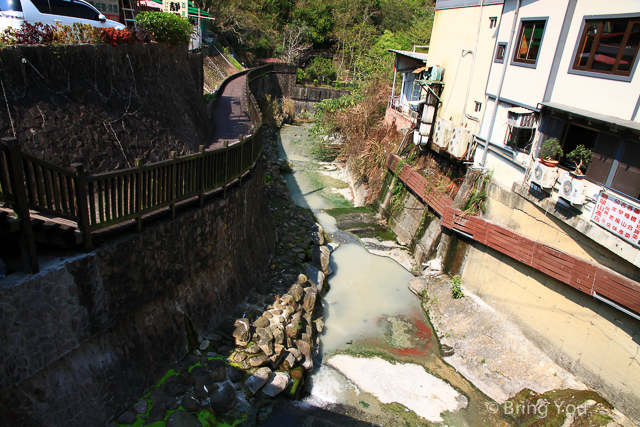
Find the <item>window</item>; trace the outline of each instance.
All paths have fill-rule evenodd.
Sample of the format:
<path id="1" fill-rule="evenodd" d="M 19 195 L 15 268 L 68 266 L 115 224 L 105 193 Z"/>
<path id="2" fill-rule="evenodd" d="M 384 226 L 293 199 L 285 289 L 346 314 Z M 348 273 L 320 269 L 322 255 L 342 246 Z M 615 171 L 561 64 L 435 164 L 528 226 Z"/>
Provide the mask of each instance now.
<path id="1" fill-rule="evenodd" d="M 99 13 L 90 6 L 79 2 L 74 2 L 74 15 L 78 18 L 90 20 L 95 20 L 97 21 L 99 17 Z"/>
<path id="2" fill-rule="evenodd" d="M 48 0 L 32 0 L 32 2 L 41 13 L 47 14 L 51 14 L 51 12 Z"/>
<path id="3" fill-rule="evenodd" d="M 623 154 L 620 159 L 611 187 L 635 198 L 640 198 L 640 142 L 634 141 L 627 139 Z"/>
<path id="4" fill-rule="evenodd" d="M 541 44 L 545 26 L 545 21 L 523 21 L 520 30 L 515 49 L 513 61 L 517 63 L 531 64 L 535 65 L 536 63 Z"/>
<path id="5" fill-rule="evenodd" d="M 474 112 L 480 112 L 482 108 L 482 103 L 476 101 L 475 104 Z"/>
<path id="6" fill-rule="evenodd" d="M 636 60 L 640 41 L 640 17 L 634 18 L 586 20 L 583 31 L 573 64 L 572 69 L 624 76 L 629 76 Z"/>
<path id="7" fill-rule="evenodd" d="M 0 0 L 0 11 L 4 12 L 15 11 L 13 12 L 18 12 L 22 11 L 22 8 L 20 0 Z"/>
<path id="8" fill-rule="evenodd" d="M 503 63 L 506 50 L 507 43 L 499 43 L 496 51 L 496 55 L 495 62 L 499 63 Z"/>
<path id="9" fill-rule="evenodd" d="M 416 81 L 414 81 L 411 94 L 410 101 L 418 101 L 420 100 L 421 90 L 421 85 Z"/>
<path id="10" fill-rule="evenodd" d="M 530 153 L 535 132 L 535 128 L 523 128 L 510 125 L 509 126 L 506 139 L 506 145 L 517 151 L 521 151 L 526 153 Z"/>
<path id="11" fill-rule="evenodd" d="M 74 16 L 73 3 L 69 0 L 50 0 L 51 13 L 55 15 L 68 16 Z"/>
<path id="12" fill-rule="evenodd" d="M 496 27 L 497 25 L 497 17 L 490 17 L 489 29 L 492 29 Z"/>

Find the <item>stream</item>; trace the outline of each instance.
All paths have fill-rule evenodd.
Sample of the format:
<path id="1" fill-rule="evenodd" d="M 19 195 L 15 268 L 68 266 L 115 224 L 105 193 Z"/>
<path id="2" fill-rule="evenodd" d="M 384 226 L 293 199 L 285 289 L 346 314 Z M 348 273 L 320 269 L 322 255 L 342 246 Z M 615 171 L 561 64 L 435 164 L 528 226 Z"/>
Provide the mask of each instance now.
<path id="1" fill-rule="evenodd" d="M 346 172 L 339 165 L 320 162 L 310 154 L 311 138 L 309 134 L 310 125 L 284 127 L 279 134 L 279 157 L 292 163 L 293 173 L 283 175 L 296 205 L 311 209 L 325 231 L 332 245 L 337 247 L 332 254 L 330 266 L 333 273 L 328 278 L 329 290 L 323 298 L 325 328 L 321 337 L 319 357 L 322 363 L 312 374 L 310 392 L 305 401 L 315 406 L 329 408 L 337 406 L 358 409 L 352 412 L 364 414 L 362 418 L 386 425 L 494 426 L 506 424 L 504 419 L 486 410 L 491 401 L 441 359 L 438 341 L 418 298 L 409 290 L 408 283 L 415 276 L 393 260 L 368 253 L 357 236 L 338 230 L 336 219 L 326 212 L 334 208 L 347 209 L 353 206 L 345 197 L 349 197 Z"/>

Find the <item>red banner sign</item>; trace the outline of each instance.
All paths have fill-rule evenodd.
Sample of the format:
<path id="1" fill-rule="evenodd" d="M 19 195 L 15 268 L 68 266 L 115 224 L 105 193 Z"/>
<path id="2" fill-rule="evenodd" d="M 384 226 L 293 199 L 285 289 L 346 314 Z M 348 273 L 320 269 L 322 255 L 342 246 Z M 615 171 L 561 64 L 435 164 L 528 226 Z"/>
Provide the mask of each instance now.
<path id="1" fill-rule="evenodd" d="M 640 206 L 631 203 L 621 197 L 619 198 L 610 193 L 601 192 L 592 216 L 591 220 L 621 238 L 635 245 L 640 245 Z"/>

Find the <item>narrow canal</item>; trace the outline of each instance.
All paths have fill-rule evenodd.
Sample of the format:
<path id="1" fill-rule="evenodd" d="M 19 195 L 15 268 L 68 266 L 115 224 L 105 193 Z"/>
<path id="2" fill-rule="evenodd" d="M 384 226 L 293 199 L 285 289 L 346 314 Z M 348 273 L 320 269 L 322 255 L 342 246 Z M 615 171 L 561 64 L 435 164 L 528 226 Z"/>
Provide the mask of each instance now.
<path id="1" fill-rule="evenodd" d="M 413 275 L 391 259 L 370 254 L 357 237 L 339 230 L 335 218 L 326 212 L 346 211 L 352 206 L 345 197 L 349 192 L 345 173 L 339 165 L 320 162 L 311 155 L 310 125 L 283 127 L 279 137 L 279 155 L 293 164 L 293 172 L 284 176 L 295 203 L 312 210 L 334 246 L 330 267 L 334 271 L 328 278 L 330 289 L 323 298 L 325 330 L 321 336 L 319 352 L 320 366 L 312 373 L 310 393 L 306 401 L 312 405 L 331 408 L 352 408 L 351 414 L 360 414 L 360 418 L 387 425 L 496 426 L 509 424 L 506 420 L 490 412 L 491 401 L 441 359 L 439 345 L 420 301 L 407 287 Z"/>

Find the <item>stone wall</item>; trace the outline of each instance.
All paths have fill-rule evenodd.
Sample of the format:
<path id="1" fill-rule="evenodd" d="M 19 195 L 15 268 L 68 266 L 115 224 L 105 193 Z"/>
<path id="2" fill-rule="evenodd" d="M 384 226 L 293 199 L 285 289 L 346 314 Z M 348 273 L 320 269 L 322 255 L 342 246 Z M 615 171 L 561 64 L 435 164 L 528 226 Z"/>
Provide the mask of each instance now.
<path id="1" fill-rule="evenodd" d="M 100 45 L 35 46 L 21 45 L 1 48 L 2 62 L 0 74 L 6 93 L 2 98 L 0 112 L 0 137 L 17 137 L 23 150 L 65 168 L 76 162 L 85 164 L 90 174 L 133 166 L 135 158 L 141 158 L 145 163 L 167 159 L 171 150 L 183 154 L 197 151 L 198 145 L 207 143 L 211 129 L 202 100 L 203 71 L 202 56 L 198 54 L 188 54 L 186 46 L 178 47 L 155 43 L 116 46 Z"/>
<path id="2" fill-rule="evenodd" d="M 250 82 L 250 86 L 259 103 L 267 94 L 277 98 L 289 98 L 293 100 L 295 108 L 295 114 L 298 118 L 305 113 L 314 116 L 316 109 L 316 104 L 325 99 L 335 99 L 349 93 L 348 91 L 310 86 L 296 85 L 296 66 L 277 65 L 273 72 L 267 74 L 262 77 Z"/>
<path id="3" fill-rule="evenodd" d="M 161 378 L 172 363 L 187 355 L 186 318 L 198 334 L 203 334 L 219 324 L 261 279 L 273 252 L 274 236 L 270 213 L 263 195 L 263 171 L 260 165 L 250 179 L 243 180 L 243 186 L 229 194 L 227 199 L 215 199 L 201 209 L 188 210 L 172 221 L 165 220 L 145 227 L 142 233 L 123 237 L 87 254 L 61 261 L 58 266 L 21 280 L 4 280 L 0 289 L 0 312 L 2 316 L 0 359 L 2 370 L 0 400 L 0 426 L 103 425 Z"/>

